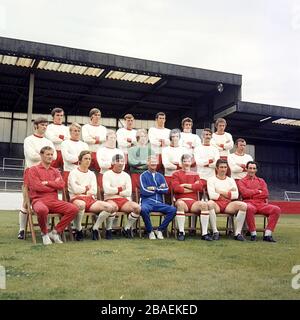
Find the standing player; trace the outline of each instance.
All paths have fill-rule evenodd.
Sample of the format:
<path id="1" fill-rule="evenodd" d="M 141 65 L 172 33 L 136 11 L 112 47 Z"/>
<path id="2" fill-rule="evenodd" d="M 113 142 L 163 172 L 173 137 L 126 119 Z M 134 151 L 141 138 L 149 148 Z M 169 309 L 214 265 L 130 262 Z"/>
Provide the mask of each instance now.
<path id="1" fill-rule="evenodd" d="M 192 160 L 192 156 L 188 154 L 184 154 L 182 157 L 182 170 L 175 171 L 172 176 L 172 188 L 173 188 L 176 201 L 175 205 L 177 209 L 176 218 L 179 231 L 177 239 L 181 241 L 185 239 L 184 224 L 185 226 L 185 213 L 190 212 L 195 213 L 200 215 L 202 231 L 202 235 L 201 239 L 209 241 L 213 240 L 219 240 L 219 233 L 216 227 L 216 216 L 214 212 L 209 213 L 213 207 L 213 202 L 211 201 L 206 202 L 198 200 L 198 192 L 202 192 L 204 184 L 197 173 L 191 171 Z M 208 234 L 208 227 L 209 217 L 210 213 L 212 217 L 211 222 L 213 230 L 213 239 Z"/>
<path id="2" fill-rule="evenodd" d="M 124 117 L 125 123 L 125 127 L 123 128 L 119 128 L 116 133 L 117 137 L 117 140 L 118 148 L 122 150 L 124 154 L 126 167 L 128 167 L 128 149 L 133 146 L 137 144 L 136 136 L 137 130 L 133 129 L 134 125 L 134 118 L 132 114 L 126 114 Z"/>
<path id="3" fill-rule="evenodd" d="M 61 108 L 54 108 L 51 112 L 51 114 L 53 118 L 53 123 L 48 125 L 45 133 L 45 137 L 51 141 L 52 141 L 55 147 L 56 153 L 57 151 L 57 156 L 56 160 L 53 161 L 52 166 L 56 168 L 63 168 L 63 160 L 61 152 L 61 143 L 65 140 L 69 139 L 70 135 L 69 134 L 69 130 L 67 126 L 63 125 L 64 110 Z"/>
<path id="4" fill-rule="evenodd" d="M 256 176 L 257 170 L 257 163 L 253 161 L 249 161 L 246 165 L 247 173 L 246 177 L 243 178 L 238 181 L 238 187 L 241 195 L 243 199 L 243 201 L 247 203 L 247 222 L 248 228 L 251 234 L 251 241 L 256 241 L 256 235 L 255 214 L 262 214 L 268 217 L 268 224 L 264 234 L 263 241 L 272 242 L 277 242 L 272 238 L 272 233 L 274 230 L 278 221 L 281 211 L 279 207 L 274 205 L 268 204 L 268 198 L 269 194 L 267 184 L 263 179 Z"/>
<path id="5" fill-rule="evenodd" d="M 97 183 L 95 174 L 88 169 L 91 162 L 91 152 L 87 150 L 80 152 L 78 158 L 79 166 L 71 171 L 68 180 L 68 188 L 70 197 L 70 201 L 78 207 L 79 211 L 78 215 L 74 220 L 76 231 L 75 239 L 79 241 L 83 240 L 83 235 L 81 222 L 85 211 L 93 212 L 99 214 L 97 220 L 92 229 L 92 240 L 99 240 L 99 235 L 98 231 L 99 227 L 113 212 L 113 207 L 107 202 L 97 200 Z"/>
<path id="6" fill-rule="evenodd" d="M 201 145 L 200 137 L 196 134 L 192 134 L 193 121 L 191 118 L 187 117 L 182 120 L 182 129 L 180 143 L 179 143 L 185 150 L 184 152 L 188 154 L 193 155 L 193 152 L 195 148 Z"/>
<path id="7" fill-rule="evenodd" d="M 165 113 L 161 112 L 158 112 L 155 117 L 156 125 L 155 127 L 151 127 L 148 132 L 149 140 L 152 148 L 158 157 L 158 164 L 157 170 L 158 172 L 161 168 L 162 162 L 162 158 L 161 154 L 163 148 L 170 145 L 170 141 L 169 139 L 170 133 L 170 129 L 165 128 L 166 117 Z"/>
<path id="8" fill-rule="evenodd" d="M 123 171 L 124 165 L 124 156 L 120 154 L 117 154 L 112 157 L 112 169 L 105 172 L 103 176 L 103 180 L 104 198 L 113 208 L 114 213 L 109 216 L 107 220 L 106 233 L 106 239 L 112 239 L 112 229 L 113 223 L 115 219 L 116 212 L 120 211 L 128 213 L 128 218 L 127 223 L 122 230 L 122 234 L 129 239 L 133 238 L 132 228 L 136 222 L 139 217 L 140 213 L 140 206 L 135 202 L 129 200 L 132 194 L 132 189 L 131 180 L 129 174 Z"/>
<path id="9" fill-rule="evenodd" d="M 236 181 L 241 179 L 245 177 L 247 174 L 246 164 L 250 161 L 254 161 L 251 155 L 245 153 L 246 147 L 246 142 L 244 139 L 240 138 L 235 141 L 236 151 L 233 153 L 229 154 L 228 159 L 228 164 L 230 168 L 231 172 L 231 175 Z"/>
<path id="10" fill-rule="evenodd" d="M 34 122 L 34 133 L 31 135 L 25 138 L 24 143 L 25 168 L 24 173 L 24 186 L 28 186 L 28 176 L 27 178 L 28 169 L 33 166 L 38 164 L 41 160 L 40 151 L 44 146 L 48 146 L 54 149 L 53 143 L 45 137 L 45 132 L 47 128 L 48 122 L 47 118 L 42 117 L 38 117 Z M 25 229 L 27 221 L 27 208 L 25 208 L 24 199 L 23 195 L 23 205 L 19 213 L 19 228 L 18 239 L 24 239 L 25 235 Z M 53 154 L 53 158 L 55 161 L 57 155 L 55 150 Z"/>
<path id="11" fill-rule="evenodd" d="M 246 203 L 239 201 L 232 201 L 238 199 L 238 191 L 237 186 L 234 179 L 226 175 L 228 167 L 227 160 L 219 159 L 216 164 L 217 173 L 215 177 L 210 177 L 207 181 L 207 187 L 210 200 L 213 200 L 214 204 L 214 209 L 217 214 L 223 212 L 228 214 L 233 215 L 237 214 L 236 221 L 235 240 L 244 241 L 245 239 L 242 235 L 242 228 L 245 220 L 247 207 Z"/>
<path id="12" fill-rule="evenodd" d="M 73 169 L 77 167 L 78 163 L 78 158 L 81 151 L 85 150 L 89 150 L 89 149 L 88 145 L 80 140 L 81 127 L 77 122 L 76 124 L 75 122 L 70 125 L 69 129 L 70 133 L 70 139 L 68 140 L 63 141 L 61 145 L 61 149 L 64 165 L 63 177 L 66 184 L 67 186 L 68 184 L 68 178 L 69 174 Z"/>
<path id="13" fill-rule="evenodd" d="M 226 120 L 223 118 L 218 118 L 215 123 L 216 132 L 212 134 L 212 136 L 211 145 L 212 145 L 218 148 L 221 160 L 222 159 L 223 159 L 227 160 L 229 153 L 229 152 L 233 147 L 233 141 L 232 136 L 230 133 L 226 132 L 225 131 L 227 124 Z"/>
<path id="14" fill-rule="evenodd" d="M 136 136 L 137 141 L 137 145 L 132 147 L 128 149 L 128 161 L 132 184 L 132 188 L 133 192 L 140 188 L 140 184 L 139 180 L 140 178 L 140 174 L 147 170 L 148 167 L 147 164 L 148 157 L 151 155 L 155 155 L 154 151 L 152 150 L 148 141 L 148 135 L 146 129 L 138 129 Z"/>
<path id="15" fill-rule="evenodd" d="M 205 128 L 202 132 L 202 144 L 194 149 L 194 158 L 196 162 L 197 167 L 197 171 L 199 174 L 201 178 L 206 180 L 210 177 L 215 176 L 215 169 L 216 163 L 220 156 L 219 157 L 219 152 L 217 148 L 211 145 L 212 133 L 211 129 L 207 128 Z"/>
<path id="16" fill-rule="evenodd" d="M 167 183 L 169 187 L 169 191 L 171 190 L 171 186 L 172 174 L 177 170 L 181 169 L 182 165 L 181 162 L 181 158 L 184 153 L 184 149 L 180 145 L 179 147 L 180 134 L 180 130 L 178 129 L 172 129 L 170 133 L 170 146 L 163 148 L 162 153 L 162 162 L 164 169 L 164 175 Z"/>
<path id="17" fill-rule="evenodd" d="M 92 153 L 92 159 L 91 168 L 92 168 L 98 172 L 100 171 L 99 165 L 97 161 L 96 153 L 100 145 L 101 147 L 104 142 L 105 142 L 106 138 L 106 127 L 100 124 L 101 118 L 101 112 L 98 108 L 94 108 L 90 110 L 89 115 L 90 119 L 90 123 L 88 124 L 83 125 L 82 130 L 82 135 L 83 141 L 87 143 L 89 147 L 89 149 Z"/>

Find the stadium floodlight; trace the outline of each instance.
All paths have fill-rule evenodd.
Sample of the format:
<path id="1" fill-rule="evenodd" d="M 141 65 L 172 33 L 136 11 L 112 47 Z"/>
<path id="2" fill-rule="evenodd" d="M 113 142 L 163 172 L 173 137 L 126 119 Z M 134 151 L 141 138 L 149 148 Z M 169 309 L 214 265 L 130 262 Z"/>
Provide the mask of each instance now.
<path id="1" fill-rule="evenodd" d="M 217 89 L 219 93 L 222 93 L 224 89 L 224 87 L 222 83 L 220 83 L 217 85 Z"/>

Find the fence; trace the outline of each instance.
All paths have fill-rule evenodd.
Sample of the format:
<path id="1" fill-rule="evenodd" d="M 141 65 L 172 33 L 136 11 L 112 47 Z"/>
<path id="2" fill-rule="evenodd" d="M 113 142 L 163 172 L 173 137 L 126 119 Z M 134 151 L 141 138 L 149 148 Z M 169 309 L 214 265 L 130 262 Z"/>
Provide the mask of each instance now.
<path id="1" fill-rule="evenodd" d="M 296 191 L 285 191 L 284 194 L 284 200 L 289 201 L 300 201 L 300 192 Z"/>

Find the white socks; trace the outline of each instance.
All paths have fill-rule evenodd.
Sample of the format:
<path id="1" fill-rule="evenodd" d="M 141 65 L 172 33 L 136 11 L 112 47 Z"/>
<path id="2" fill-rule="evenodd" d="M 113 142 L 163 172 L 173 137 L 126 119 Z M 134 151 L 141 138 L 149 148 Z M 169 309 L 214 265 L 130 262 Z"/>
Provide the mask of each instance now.
<path id="1" fill-rule="evenodd" d="M 264 235 L 265 236 L 271 236 L 272 235 L 272 231 L 267 229 L 266 228 Z"/>
<path id="2" fill-rule="evenodd" d="M 99 214 L 95 223 L 93 226 L 93 230 L 98 230 L 99 228 L 102 224 L 110 215 L 110 213 L 105 211 L 101 211 Z"/>
<path id="3" fill-rule="evenodd" d="M 131 212 L 128 216 L 127 222 L 124 228 L 126 230 L 131 229 L 132 227 L 139 217 L 139 215 L 138 215 L 133 212 Z"/>
<path id="4" fill-rule="evenodd" d="M 24 214 L 23 211 L 22 213 L 23 209 L 22 207 L 22 211 L 19 212 L 19 226 L 20 230 L 19 228 L 20 232 L 21 230 L 25 230 L 27 221 L 27 214 Z"/>
<path id="5" fill-rule="evenodd" d="M 110 215 L 106 220 L 106 230 L 111 230 L 113 225 L 114 220 L 116 215 L 116 212 L 112 213 Z"/>
<path id="6" fill-rule="evenodd" d="M 239 210 L 236 217 L 236 226 L 235 235 L 241 234 L 242 232 L 242 230 L 244 223 L 246 215 L 246 211 Z"/>
<path id="7" fill-rule="evenodd" d="M 200 216 L 201 226 L 202 231 L 202 235 L 206 235 L 208 233 L 208 229 L 209 215 L 207 214 L 203 214 L 203 211 Z"/>
<path id="8" fill-rule="evenodd" d="M 176 220 L 179 231 L 179 232 L 183 232 L 184 233 L 185 217 L 185 216 L 184 212 L 180 211 L 177 211 L 176 214 Z M 194 218 L 193 216 L 192 218 Z"/>
<path id="9" fill-rule="evenodd" d="M 73 221 L 74 223 L 75 229 L 79 231 L 83 230 L 82 229 L 82 225 L 81 225 L 85 210 L 86 209 L 81 209 L 83 210 L 79 210 L 78 214 L 76 216 Z"/>
<path id="10" fill-rule="evenodd" d="M 210 223 L 213 233 L 214 233 L 218 232 L 216 220 L 216 214 L 214 209 L 210 209 L 209 212 L 209 217 Z"/>

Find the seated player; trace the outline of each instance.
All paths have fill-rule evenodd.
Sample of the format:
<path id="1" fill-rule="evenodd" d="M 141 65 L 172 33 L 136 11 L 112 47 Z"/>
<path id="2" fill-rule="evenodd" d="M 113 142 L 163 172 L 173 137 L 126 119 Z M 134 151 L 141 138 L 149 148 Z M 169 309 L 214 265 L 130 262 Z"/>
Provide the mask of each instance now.
<path id="1" fill-rule="evenodd" d="M 209 197 L 214 203 L 214 209 L 217 214 L 223 212 L 232 215 L 236 215 L 236 221 L 235 240 L 242 241 L 246 241 L 242 234 L 242 228 L 245 220 L 247 207 L 246 203 L 239 201 L 233 201 L 238 199 L 238 189 L 234 179 L 226 175 L 228 167 L 227 160 L 219 159 L 216 164 L 216 170 L 217 172 L 215 177 L 210 177 L 207 181 L 207 188 Z"/>
<path id="2" fill-rule="evenodd" d="M 83 240 L 83 234 L 81 222 L 85 212 L 89 211 L 98 214 L 97 220 L 92 229 L 92 240 L 99 240 L 99 235 L 98 230 L 100 225 L 114 212 L 114 208 L 109 203 L 102 201 L 96 199 L 97 193 L 97 183 L 95 174 L 88 169 L 91 163 L 91 151 L 85 150 L 78 155 L 79 166 L 71 171 L 68 178 L 68 187 L 70 198 L 70 202 L 74 203 L 78 207 L 79 211 L 78 215 L 74 220 L 76 231 L 75 238 L 78 242 Z"/>
<path id="3" fill-rule="evenodd" d="M 56 243 L 62 243 L 59 234 L 63 232 L 65 229 L 78 213 L 78 208 L 73 204 L 58 199 L 58 190 L 63 189 L 65 185 L 59 170 L 50 166 L 53 159 L 54 149 L 48 146 L 44 146 L 40 151 L 41 163 L 31 167 L 28 172 L 28 179 L 29 193 L 33 209 L 36 213 L 38 218 L 38 222 L 41 229 L 43 244 L 46 245 L 50 245 L 52 240 Z M 62 218 L 50 233 L 48 233 L 48 212 L 53 212 L 61 214 Z"/>
<path id="4" fill-rule="evenodd" d="M 198 200 L 198 192 L 202 192 L 204 184 L 197 173 L 191 171 L 192 160 L 192 156 L 188 154 L 184 154 L 181 159 L 182 163 L 182 170 L 179 170 L 173 173 L 172 178 L 172 185 L 176 201 L 175 205 L 177 209 L 176 218 L 179 231 L 177 239 L 181 241 L 185 239 L 184 227 L 185 221 L 185 212 L 192 212 L 201 215 L 200 217 L 202 229 L 202 235 L 201 239 L 209 241 L 213 240 L 219 240 L 219 233 L 216 227 L 216 217 L 214 211 L 210 213 L 214 216 L 211 224 L 214 223 L 213 230 L 213 238 L 208 235 L 208 225 L 210 212 L 213 207 L 213 202 L 211 201 L 206 202 Z"/>
<path id="5" fill-rule="evenodd" d="M 129 174 L 123 171 L 125 160 L 123 155 L 117 154 L 112 157 L 112 169 L 105 172 L 103 178 L 104 200 L 111 204 L 113 208 L 114 213 L 109 216 L 107 220 L 106 233 L 106 239 L 111 240 L 112 238 L 112 225 L 117 211 L 128 213 L 128 218 L 127 222 L 125 226 L 122 230 L 122 234 L 129 239 L 133 238 L 132 228 L 136 222 L 139 217 L 140 213 L 140 206 L 135 202 L 129 200 L 132 194 L 132 189 L 131 180 Z"/>

